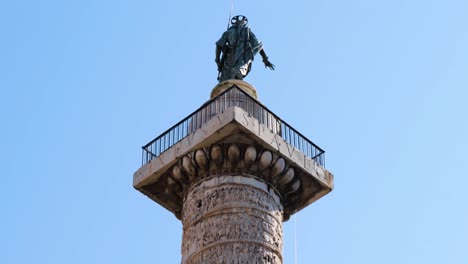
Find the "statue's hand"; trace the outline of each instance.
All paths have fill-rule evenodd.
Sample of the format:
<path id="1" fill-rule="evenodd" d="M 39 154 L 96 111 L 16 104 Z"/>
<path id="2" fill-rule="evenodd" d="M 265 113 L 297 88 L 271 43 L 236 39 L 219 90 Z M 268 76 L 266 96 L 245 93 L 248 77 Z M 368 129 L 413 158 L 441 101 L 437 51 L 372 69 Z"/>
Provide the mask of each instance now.
<path id="1" fill-rule="evenodd" d="M 263 60 L 265 67 L 267 67 L 272 70 L 275 70 L 275 65 L 271 63 L 268 59 L 264 60 Z"/>

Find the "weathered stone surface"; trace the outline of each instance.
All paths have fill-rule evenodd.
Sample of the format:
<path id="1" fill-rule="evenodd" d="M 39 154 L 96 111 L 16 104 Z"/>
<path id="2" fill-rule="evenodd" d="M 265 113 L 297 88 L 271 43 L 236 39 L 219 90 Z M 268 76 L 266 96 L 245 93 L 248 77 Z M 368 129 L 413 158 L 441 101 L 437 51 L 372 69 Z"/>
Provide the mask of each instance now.
<path id="1" fill-rule="evenodd" d="M 282 263 L 282 207 L 278 195 L 266 184 L 251 178 L 240 176 L 218 176 L 202 182 L 190 190 L 184 203 L 182 221 L 184 230 L 182 246 L 182 263 Z"/>
<path id="2" fill-rule="evenodd" d="M 331 191 L 333 187 L 333 175 L 303 153 L 286 142 L 281 136 L 281 125 L 274 116 L 264 111 L 246 111 L 240 107 L 223 108 L 213 105 L 214 112 L 196 114 L 188 125 L 189 135 L 140 168 L 134 175 L 134 187 L 173 213 L 183 222 L 182 264 L 214 263 L 257 263 L 282 264 L 282 222 L 286 220 L 293 214 Z M 226 97 L 224 102 L 244 102 L 246 95 Z M 213 91 L 212 96 L 221 93 L 231 85 L 220 83 Z M 255 88 L 239 86 L 246 92 L 256 96 Z"/>
<path id="3" fill-rule="evenodd" d="M 186 264 L 209 264 L 232 263 L 236 264 L 240 263 L 270 264 L 282 264 L 283 262 L 278 253 L 263 246 L 252 242 L 243 242 L 241 243 L 228 243 L 219 245 L 215 247 L 209 248 L 201 254 L 196 255 Z"/>
<path id="4" fill-rule="evenodd" d="M 134 187 L 173 213 L 183 223 L 182 264 L 239 264 L 243 263 L 282 264 L 283 233 L 281 224 L 293 214 L 331 191 L 333 187 L 333 175 L 309 157 L 285 141 L 285 139 L 291 140 L 290 128 L 272 113 L 254 104 L 245 93 L 238 90 L 236 94 L 229 92 L 219 97 L 216 103 L 210 102 L 190 118 L 185 126 L 187 136 L 140 168 L 134 175 Z M 230 80 L 219 84 L 213 89 L 211 97 L 219 95 L 234 84 L 253 98 L 257 98 L 255 88 L 243 81 Z M 316 151 L 293 141 L 289 141 L 310 154 Z"/>
<path id="5" fill-rule="evenodd" d="M 290 215 L 300 210 L 332 190 L 333 186 L 333 175 L 297 149 L 287 143 L 277 134 L 267 128 L 242 109 L 237 107 L 227 109 L 215 118 L 205 123 L 198 129 L 137 171 L 134 176 L 134 186 L 139 190 L 172 212 L 180 219 L 183 199 L 190 187 L 206 177 L 228 173 L 246 174 L 250 177 L 255 177 L 270 184 L 279 192 L 284 208 L 284 220 L 288 219 Z M 168 178 L 174 179 L 176 183 L 169 184 Z"/>

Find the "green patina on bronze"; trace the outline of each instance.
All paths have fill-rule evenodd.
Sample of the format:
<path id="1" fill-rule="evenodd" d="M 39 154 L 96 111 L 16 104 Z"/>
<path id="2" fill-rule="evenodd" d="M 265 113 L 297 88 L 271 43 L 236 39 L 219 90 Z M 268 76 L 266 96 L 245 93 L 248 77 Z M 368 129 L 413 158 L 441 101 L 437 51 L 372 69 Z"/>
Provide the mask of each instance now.
<path id="1" fill-rule="evenodd" d="M 275 66 L 269 61 L 262 44 L 247 25 L 247 18 L 243 16 L 235 16 L 231 21 L 232 26 L 227 29 L 216 43 L 216 57 L 215 61 L 218 67 L 218 81 L 221 82 L 231 79 L 236 79 L 241 80 L 247 76 L 251 69 L 252 63 L 256 54 L 259 53 L 262 57 L 265 66 L 273 70 Z"/>

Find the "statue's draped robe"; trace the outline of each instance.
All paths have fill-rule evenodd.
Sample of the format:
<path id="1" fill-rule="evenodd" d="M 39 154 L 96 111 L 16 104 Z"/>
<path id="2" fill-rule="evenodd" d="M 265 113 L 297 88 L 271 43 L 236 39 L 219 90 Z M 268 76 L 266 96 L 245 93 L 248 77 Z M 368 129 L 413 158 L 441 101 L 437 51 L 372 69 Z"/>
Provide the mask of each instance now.
<path id="1" fill-rule="evenodd" d="M 242 79 L 249 73 L 254 56 L 262 49 L 262 44 L 251 31 L 249 27 L 245 25 L 234 25 L 229 28 L 216 43 L 222 50 L 223 54 L 222 63 L 222 70 L 219 82 L 230 79 Z"/>

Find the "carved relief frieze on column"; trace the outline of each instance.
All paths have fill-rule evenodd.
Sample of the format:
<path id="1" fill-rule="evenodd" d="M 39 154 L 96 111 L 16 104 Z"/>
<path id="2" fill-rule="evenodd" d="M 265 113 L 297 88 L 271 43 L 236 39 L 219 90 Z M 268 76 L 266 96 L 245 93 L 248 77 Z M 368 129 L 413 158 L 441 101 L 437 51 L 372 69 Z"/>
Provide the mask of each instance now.
<path id="1" fill-rule="evenodd" d="M 183 205 L 182 220 L 184 230 L 182 248 L 182 263 L 186 264 L 205 263 L 282 263 L 282 207 L 279 196 L 269 185 L 252 178 L 239 175 L 234 176 L 224 175 L 208 179 L 191 188 Z"/>

